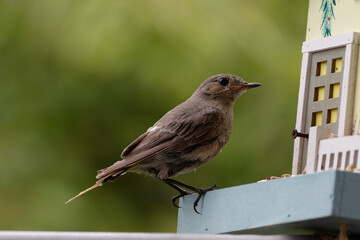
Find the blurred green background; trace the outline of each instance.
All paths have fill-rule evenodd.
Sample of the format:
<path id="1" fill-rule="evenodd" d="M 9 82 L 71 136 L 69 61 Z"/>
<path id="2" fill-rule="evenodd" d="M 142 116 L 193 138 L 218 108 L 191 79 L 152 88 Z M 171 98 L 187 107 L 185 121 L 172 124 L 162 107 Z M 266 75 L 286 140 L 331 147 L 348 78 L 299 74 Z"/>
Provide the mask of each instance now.
<path id="1" fill-rule="evenodd" d="M 170 109 L 188 98 L 207 77 L 219 73 L 230 73 L 238 75 L 250 82 L 260 82 L 264 85 L 243 95 L 235 105 L 233 133 L 227 146 L 211 163 L 192 173 L 180 176 L 176 179 L 195 186 L 209 186 L 216 182 L 221 188 L 254 182 L 269 176 L 291 172 L 293 144 L 291 131 L 295 125 L 301 58 L 301 47 L 305 37 L 308 2 L 301 0 L 290 1 L 286 0 L 184 0 L 180 1 L 152 0 L 121 1 L 117 0 L 6 1 L 0 0 L 0 230 L 51 230 L 176 232 L 177 212 L 169 200 L 177 193 L 157 179 L 135 174 L 128 174 L 65 205 L 65 201 L 94 183 L 96 171 L 118 160 L 122 150 Z"/>

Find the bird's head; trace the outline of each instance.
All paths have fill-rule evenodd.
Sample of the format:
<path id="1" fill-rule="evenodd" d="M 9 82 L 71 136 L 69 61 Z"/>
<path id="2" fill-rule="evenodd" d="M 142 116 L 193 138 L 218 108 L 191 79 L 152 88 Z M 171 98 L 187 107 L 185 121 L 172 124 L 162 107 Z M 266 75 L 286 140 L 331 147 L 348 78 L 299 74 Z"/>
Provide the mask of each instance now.
<path id="1" fill-rule="evenodd" d="M 237 76 L 229 74 L 218 74 L 208 78 L 208 79 L 203 82 L 195 93 L 195 94 L 199 94 L 202 98 L 234 102 L 238 97 L 249 89 L 257 87 L 262 85 L 259 83 L 247 83 L 241 78 Z"/>

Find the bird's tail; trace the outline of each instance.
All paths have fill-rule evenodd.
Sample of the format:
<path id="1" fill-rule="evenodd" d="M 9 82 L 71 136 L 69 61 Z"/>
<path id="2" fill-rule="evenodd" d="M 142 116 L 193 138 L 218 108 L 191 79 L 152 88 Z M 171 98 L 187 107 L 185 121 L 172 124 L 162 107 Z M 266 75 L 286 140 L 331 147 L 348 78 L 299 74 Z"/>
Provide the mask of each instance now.
<path id="1" fill-rule="evenodd" d="M 100 179 L 92 186 L 81 192 L 77 195 L 65 202 L 66 205 L 68 203 L 80 196 L 97 187 L 102 186 L 105 182 L 110 181 L 110 182 L 112 181 L 119 176 L 124 175 L 128 169 L 129 168 L 124 168 L 119 170 L 115 173 L 108 174 L 108 175 Z M 98 170 L 101 171 L 103 170 Z"/>
<path id="2" fill-rule="evenodd" d="M 73 197 L 64 203 L 66 204 L 70 202 L 76 198 L 95 188 L 102 185 L 103 183 L 103 181 L 101 181 L 102 179 L 98 181 L 97 180 L 96 184 L 95 184 L 92 186 L 81 192 L 77 195 Z"/>

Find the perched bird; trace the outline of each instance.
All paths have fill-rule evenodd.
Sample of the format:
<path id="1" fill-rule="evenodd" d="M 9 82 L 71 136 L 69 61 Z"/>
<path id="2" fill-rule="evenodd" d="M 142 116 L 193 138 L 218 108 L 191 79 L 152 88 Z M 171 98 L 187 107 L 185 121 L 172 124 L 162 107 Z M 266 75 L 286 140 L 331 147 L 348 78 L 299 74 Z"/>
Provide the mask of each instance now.
<path id="1" fill-rule="evenodd" d="M 197 168 L 207 163 L 225 146 L 228 141 L 232 131 L 233 121 L 233 108 L 235 100 L 248 89 L 262 86 L 258 83 L 247 83 L 241 78 L 237 76 L 229 74 L 218 74 L 211 77 L 204 81 L 188 100 L 180 104 L 168 112 L 150 128 L 124 149 L 121 155 L 123 160 L 118 161 L 108 167 L 98 171 L 96 184 L 80 193 L 66 202 L 67 203 L 81 195 L 91 190 L 128 172 L 142 173 L 154 176 L 178 191 L 178 195 L 172 198 L 172 203 L 177 207 L 176 200 L 184 196 L 194 192 L 199 194 L 193 206 L 195 211 L 199 213 L 196 208 L 200 199 L 206 192 L 217 188 L 216 184 L 208 188 L 196 188 L 172 179 L 172 177 L 195 170 Z"/>

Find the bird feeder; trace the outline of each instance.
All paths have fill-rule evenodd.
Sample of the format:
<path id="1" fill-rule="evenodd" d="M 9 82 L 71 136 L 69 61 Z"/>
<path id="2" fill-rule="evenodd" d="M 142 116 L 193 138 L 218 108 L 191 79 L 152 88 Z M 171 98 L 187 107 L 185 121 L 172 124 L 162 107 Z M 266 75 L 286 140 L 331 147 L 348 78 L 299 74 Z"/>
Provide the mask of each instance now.
<path id="1" fill-rule="evenodd" d="M 294 142 L 292 177 L 250 184 L 209 192 L 200 203 L 201 216 L 193 211 L 192 204 L 196 196 L 187 196 L 182 199 L 178 220 L 178 233 L 246 233 L 269 234 L 310 234 L 318 232 L 339 232 L 340 226 L 347 226 L 349 234 L 360 234 L 360 174 L 356 173 L 360 167 L 360 63 L 359 58 L 360 30 L 359 23 L 360 1 L 310 0 L 309 7 L 306 40 L 302 47 L 302 59 L 296 125 L 293 132 Z"/>

